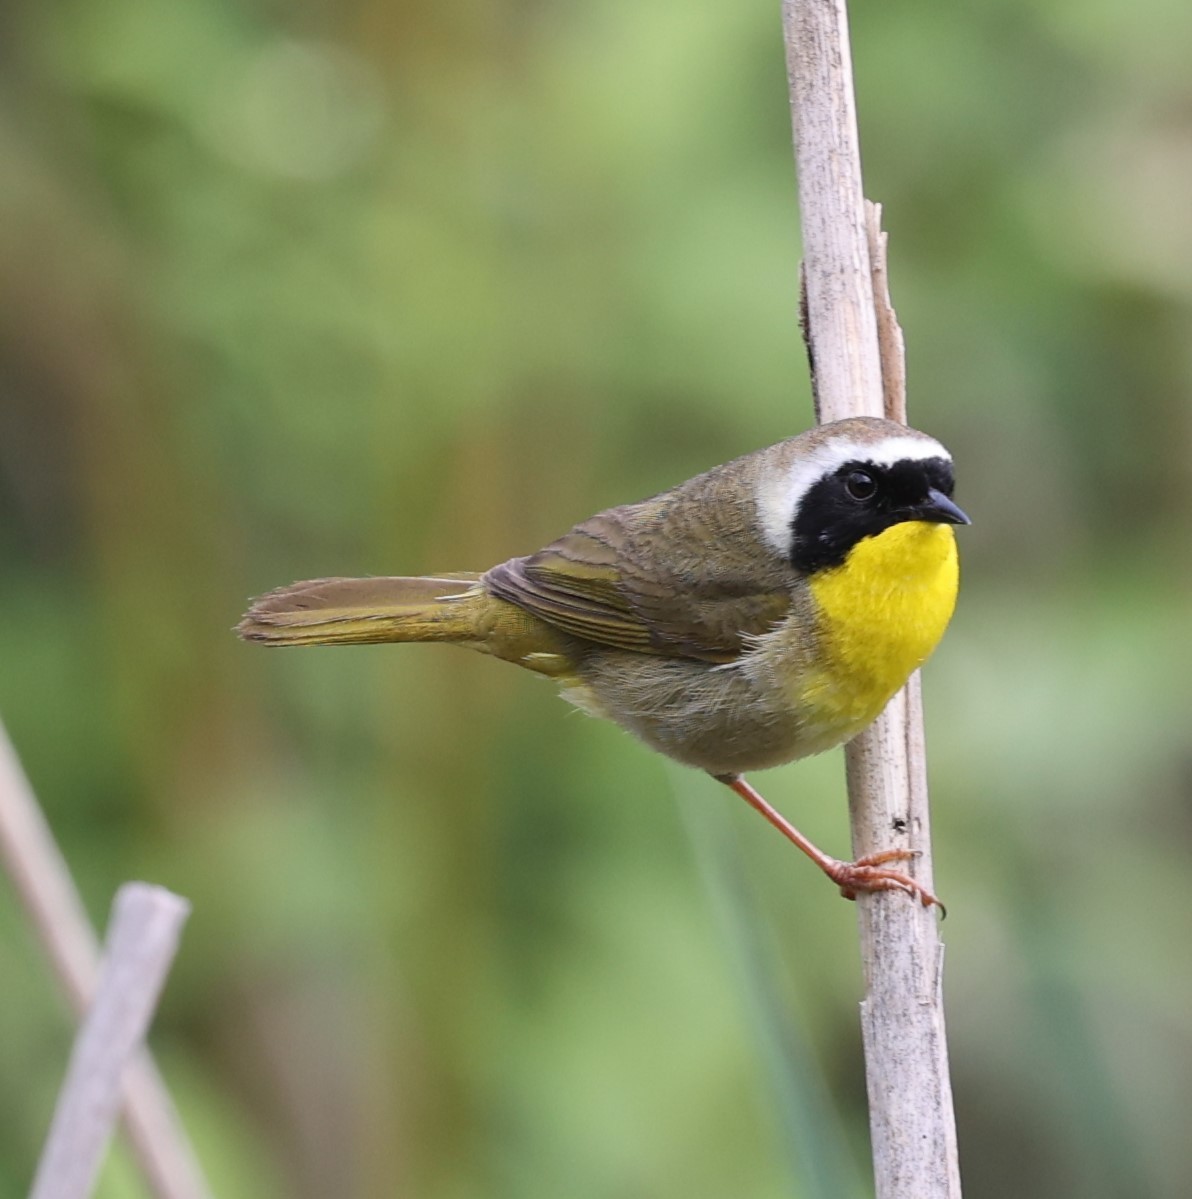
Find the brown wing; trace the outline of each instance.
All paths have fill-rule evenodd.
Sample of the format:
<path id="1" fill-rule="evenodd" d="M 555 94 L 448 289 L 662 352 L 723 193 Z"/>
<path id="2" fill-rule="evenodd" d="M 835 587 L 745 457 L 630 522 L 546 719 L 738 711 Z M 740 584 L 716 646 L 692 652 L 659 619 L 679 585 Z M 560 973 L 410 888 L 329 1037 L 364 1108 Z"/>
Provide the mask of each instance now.
<path id="1" fill-rule="evenodd" d="M 482 582 L 493 595 L 518 605 L 570 635 L 607 646 L 659 655 L 693 657 L 717 663 L 731 661 L 741 654 L 748 636 L 766 632 L 789 611 L 791 595 L 786 577 L 759 564 L 742 543 L 742 530 L 712 529 L 671 518 L 666 495 L 644 504 L 611 509 L 584 522 L 536 554 L 504 563 L 487 572 Z"/>

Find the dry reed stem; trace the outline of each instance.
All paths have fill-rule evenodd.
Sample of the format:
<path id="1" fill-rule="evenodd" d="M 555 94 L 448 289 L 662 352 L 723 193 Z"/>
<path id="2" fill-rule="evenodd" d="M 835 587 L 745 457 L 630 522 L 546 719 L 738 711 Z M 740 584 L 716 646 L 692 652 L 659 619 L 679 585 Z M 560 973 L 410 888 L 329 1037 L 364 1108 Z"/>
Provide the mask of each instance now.
<path id="1" fill-rule="evenodd" d="M 76 1017 L 83 1018 L 94 992 L 99 970 L 99 946 L 78 891 L 5 730 L 0 723 L 0 862 L 13 884 L 31 926 Z M 169 1094 L 147 1050 L 136 1054 L 124 1074 L 124 1113 L 133 1156 L 154 1199 L 213 1199 Z"/>
<path id="2" fill-rule="evenodd" d="M 87 1199 L 92 1193 L 121 1106 L 123 1076 L 133 1056 L 142 1045 L 175 953 L 183 924 L 189 913 L 189 904 L 167 890 L 142 883 L 129 883 L 120 888 L 115 900 L 97 990 L 77 1036 L 29 1199 Z"/>
<path id="3" fill-rule="evenodd" d="M 784 0 L 783 13 L 803 235 L 804 329 L 812 366 L 817 415 L 822 422 L 865 414 L 905 420 L 905 373 L 902 337 L 886 290 L 885 237 L 863 197 L 845 0 Z M 876 1199 L 960 1199 L 960 1184 L 942 1004 L 942 950 L 936 916 L 898 891 L 857 897 L 865 990 L 861 1007 Z M 859 856 L 895 846 L 916 852 L 909 871 L 928 888 L 933 887 L 920 689 L 916 674 L 873 726 L 845 748 L 854 851 Z"/>

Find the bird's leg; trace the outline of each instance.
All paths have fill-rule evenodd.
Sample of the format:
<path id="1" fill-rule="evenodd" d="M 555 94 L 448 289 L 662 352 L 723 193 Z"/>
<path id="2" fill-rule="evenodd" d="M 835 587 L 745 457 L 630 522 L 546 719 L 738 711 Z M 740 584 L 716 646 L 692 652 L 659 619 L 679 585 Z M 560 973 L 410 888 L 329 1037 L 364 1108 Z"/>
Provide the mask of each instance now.
<path id="1" fill-rule="evenodd" d="M 937 897 L 905 873 L 884 868 L 886 863 L 913 858 L 917 853 L 907 849 L 892 849 L 864 856 L 853 862 L 841 861 L 824 853 L 793 826 L 740 775 L 716 775 L 717 779 L 731 788 L 812 860 L 840 889 L 845 899 L 855 899 L 857 893 L 900 889 L 917 898 L 926 908 L 934 904 L 945 910 Z"/>

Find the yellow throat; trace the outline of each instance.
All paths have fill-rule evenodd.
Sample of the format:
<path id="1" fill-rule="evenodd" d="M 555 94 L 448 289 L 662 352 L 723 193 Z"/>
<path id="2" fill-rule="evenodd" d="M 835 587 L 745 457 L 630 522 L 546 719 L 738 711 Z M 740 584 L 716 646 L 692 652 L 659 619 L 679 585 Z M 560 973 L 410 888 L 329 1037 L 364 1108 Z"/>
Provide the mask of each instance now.
<path id="1" fill-rule="evenodd" d="M 911 673 L 927 659 L 941 638 L 954 609 L 958 585 L 958 559 L 952 526 L 925 522 L 902 522 L 857 543 L 842 565 L 815 573 L 809 585 L 818 609 L 821 665 L 801 697 L 821 721 L 845 730 L 842 736 L 849 737 L 873 720 Z"/>

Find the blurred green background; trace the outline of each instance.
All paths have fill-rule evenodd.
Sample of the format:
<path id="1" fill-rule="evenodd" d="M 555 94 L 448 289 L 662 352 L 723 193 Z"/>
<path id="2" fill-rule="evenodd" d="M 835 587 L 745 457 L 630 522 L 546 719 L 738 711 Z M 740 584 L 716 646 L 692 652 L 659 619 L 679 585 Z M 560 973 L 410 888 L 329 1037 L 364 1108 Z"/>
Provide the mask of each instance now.
<path id="1" fill-rule="evenodd" d="M 862 1197 L 868 1184 L 854 910 L 742 803 L 560 703 L 548 685 L 496 662 L 434 646 L 267 654 L 230 634 L 248 596 L 303 576 L 475 569 L 535 548 L 599 507 L 640 497 L 812 422 L 796 313 L 799 247 L 778 4 L 688 0 L 419 0 L 282 5 L 229 0 L 14 1 L 0 18 L 0 709 L 99 924 L 120 881 L 147 877 L 188 895 L 196 907 L 153 1034 L 156 1049 L 221 1199 Z M 1192 833 L 1188 627 L 1192 430 L 1192 6 L 1167 0 L 991 0 L 970 6 L 856 0 L 852 20 L 868 192 L 887 208 L 894 296 L 909 342 L 912 419 L 954 449 L 965 509 L 963 602 L 926 680 L 940 891 L 949 902 L 947 998 L 966 1196 L 1184 1196 L 1192 1167 Z M 70 1025 L 8 886 L 0 883 L 0 1196 L 23 1196 L 64 1066 Z M 764 791 L 821 844 L 843 853 L 848 835 L 839 753 L 760 777 Z M 105 1172 L 102 1199 L 143 1194 L 120 1153 Z"/>

